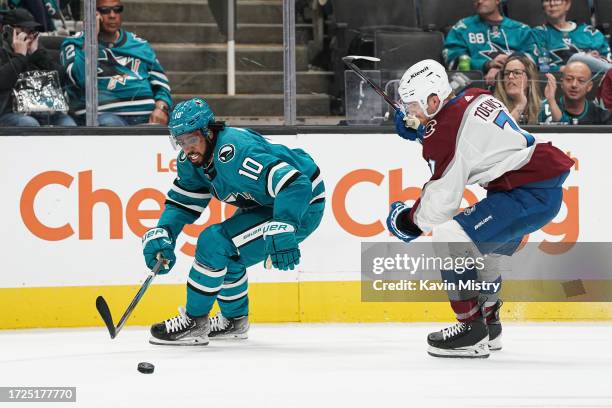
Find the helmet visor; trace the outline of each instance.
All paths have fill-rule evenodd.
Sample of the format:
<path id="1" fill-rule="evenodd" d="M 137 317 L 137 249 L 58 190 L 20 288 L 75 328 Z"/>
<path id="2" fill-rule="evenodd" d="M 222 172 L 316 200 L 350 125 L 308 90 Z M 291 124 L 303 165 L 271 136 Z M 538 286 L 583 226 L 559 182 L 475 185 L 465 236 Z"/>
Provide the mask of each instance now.
<path id="1" fill-rule="evenodd" d="M 170 140 L 172 145 L 175 150 L 182 149 L 186 149 L 190 147 L 199 143 L 200 141 L 200 135 L 196 133 L 186 133 L 175 137 L 170 135 Z"/>
<path id="2" fill-rule="evenodd" d="M 413 101 L 414 102 L 409 102 L 404 104 L 405 110 L 407 115 L 411 116 L 416 117 L 426 116 L 424 110 L 422 106 L 419 102 Z"/>

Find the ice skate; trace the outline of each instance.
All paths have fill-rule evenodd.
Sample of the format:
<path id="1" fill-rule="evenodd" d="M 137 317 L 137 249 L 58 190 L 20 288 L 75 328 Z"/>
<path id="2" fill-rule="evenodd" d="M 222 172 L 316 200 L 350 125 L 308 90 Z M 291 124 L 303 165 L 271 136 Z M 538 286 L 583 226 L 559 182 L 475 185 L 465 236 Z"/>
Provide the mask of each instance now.
<path id="1" fill-rule="evenodd" d="M 201 317 L 192 317 L 188 315 L 183 307 L 179 307 L 179 315 L 151 326 L 151 337 L 149 341 L 151 344 L 162 345 L 195 346 L 204 346 L 208 345 L 209 341 L 208 333 L 210 332 L 210 324 L 208 314 Z"/>
<path id="2" fill-rule="evenodd" d="M 244 316 L 233 318 L 226 318 L 220 312 L 217 315 L 210 319 L 210 330 L 209 337 L 214 340 L 227 339 L 247 339 L 248 335 L 249 325 L 248 316 Z"/>
<path id="3" fill-rule="evenodd" d="M 493 315 L 487 322 L 487 327 L 489 335 L 489 350 L 494 351 L 498 351 L 502 349 L 502 327 L 499 315 L 499 312 L 503 303 L 501 300 L 498 300 L 493 307 L 490 313 Z"/>
<path id="4" fill-rule="evenodd" d="M 428 353 L 433 356 L 437 357 L 458 358 L 488 358 L 490 353 L 488 344 L 489 338 L 487 328 L 483 318 L 481 317 L 467 323 L 461 322 L 437 332 L 430 333 L 427 338 L 429 346 Z"/>

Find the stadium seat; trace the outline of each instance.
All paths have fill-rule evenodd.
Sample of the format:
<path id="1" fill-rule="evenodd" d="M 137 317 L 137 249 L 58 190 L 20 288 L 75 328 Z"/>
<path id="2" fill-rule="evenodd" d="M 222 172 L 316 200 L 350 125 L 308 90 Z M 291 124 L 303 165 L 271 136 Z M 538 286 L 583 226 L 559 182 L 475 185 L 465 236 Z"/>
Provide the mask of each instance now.
<path id="1" fill-rule="evenodd" d="M 64 36 L 55 36 L 41 35 L 39 38 L 40 43 L 55 60 L 59 62 L 60 51 L 62 43 L 67 38 Z"/>
<path id="2" fill-rule="evenodd" d="M 602 29 L 605 34 L 611 34 L 612 14 L 612 1 L 608 0 L 594 0 L 595 15 L 596 21 L 598 26 Z"/>
<path id="3" fill-rule="evenodd" d="M 437 30 L 446 32 L 451 27 L 461 19 L 474 14 L 473 0 L 454 0 L 450 2 L 447 0 L 425 0 L 421 2 L 419 16 L 420 14 L 420 26 L 424 29 L 431 31 Z"/>
<path id="4" fill-rule="evenodd" d="M 444 42 L 444 38 L 442 33 L 437 31 L 433 32 L 413 32 L 403 33 L 379 31 L 375 33 L 375 56 L 381 59 L 377 68 L 384 72 L 394 73 L 398 71 L 402 72 L 415 63 L 424 59 L 433 59 L 443 64 L 442 53 Z"/>
<path id="5" fill-rule="evenodd" d="M 348 49 L 354 39 L 359 35 L 366 35 L 364 41 L 373 41 L 373 32 L 380 29 L 399 31 L 406 31 L 417 27 L 415 0 L 379 0 L 375 2 L 368 0 L 333 0 L 333 20 L 332 35 L 335 39 L 335 46 L 340 49 Z"/>
<path id="6" fill-rule="evenodd" d="M 344 73 L 345 67 L 340 58 L 350 53 L 355 54 L 372 56 L 374 52 L 374 33 L 379 30 L 407 32 L 417 30 L 417 20 L 415 0 L 332 0 L 333 12 L 329 32 L 332 67 L 334 72 L 334 83 L 332 91 L 333 96 L 340 100 L 343 96 Z M 361 65 L 362 69 L 374 68 L 366 65 Z M 332 108 L 343 107 L 342 103 Z"/>
<path id="7" fill-rule="evenodd" d="M 544 24 L 547 21 L 540 1 L 526 0 L 508 0 L 506 4 L 507 16 L 512 19 L 522 22 L 532 27 Z M 573 0 L 571 9 L 568 14 L 568 20 L 572 20 L 580 23 L 584 22 L 590 24 L 591 12 L 588 4 L 588 0 Z"/>
<path id="8" fill-rule="evenodd" d="M 583 23 L 592 24 L 591 17 L 591 9 L 588 0 L 573 0 L 571 8 L 568 15 L 568 20 L 575 21 L 579 23 Z"/>
<path id="9" fill-rule="evenodd" d="M 542 8 L 542 4 L 540 1 L 526 0 L 508 0 L 506 4 L 507 17 L 519 21 L 532 27 L 538 26 L 543 24 L 546 22 L 545 15 Z"/>

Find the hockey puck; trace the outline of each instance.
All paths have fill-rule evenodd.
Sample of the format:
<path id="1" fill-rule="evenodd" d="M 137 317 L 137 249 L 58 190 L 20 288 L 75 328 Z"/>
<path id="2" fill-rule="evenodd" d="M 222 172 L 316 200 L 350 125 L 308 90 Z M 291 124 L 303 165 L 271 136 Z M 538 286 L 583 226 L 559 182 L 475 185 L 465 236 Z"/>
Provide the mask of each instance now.
<path id="1" fill-rule="evenodd" d="M 137 368 L 139 372 L 147 374 L 153 373 L 155 368 L 153 364 L 146 362 L 142 362 L 140 363 L 139 363 Z"/>

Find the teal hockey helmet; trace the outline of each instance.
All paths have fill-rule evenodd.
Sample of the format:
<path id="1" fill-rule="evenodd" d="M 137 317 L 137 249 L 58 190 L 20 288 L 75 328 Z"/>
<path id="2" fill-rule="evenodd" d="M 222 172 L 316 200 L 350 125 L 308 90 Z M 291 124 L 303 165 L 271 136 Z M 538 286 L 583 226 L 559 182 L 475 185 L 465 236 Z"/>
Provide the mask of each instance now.
<path id="1" fill-rule="evenodd" d="M 209 105 L 201 98 L 196 97 L 182 102 L 176 105 L 172 111 L 168 125 L 171 135 L 171 139 L 175 139 L 182 134 L 194 132 L 196 130 L 202 130 L 205 137 L 209 134 L 208 125 L 215 122 L 215 116 Z"/>

